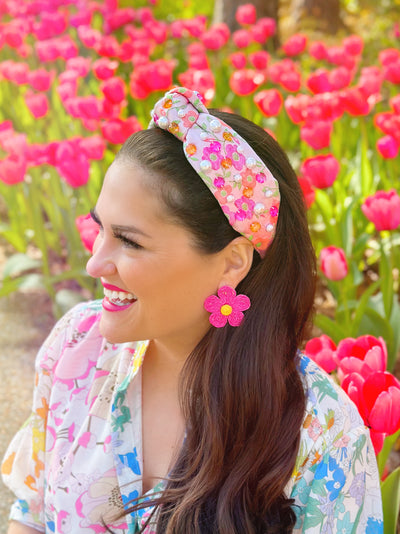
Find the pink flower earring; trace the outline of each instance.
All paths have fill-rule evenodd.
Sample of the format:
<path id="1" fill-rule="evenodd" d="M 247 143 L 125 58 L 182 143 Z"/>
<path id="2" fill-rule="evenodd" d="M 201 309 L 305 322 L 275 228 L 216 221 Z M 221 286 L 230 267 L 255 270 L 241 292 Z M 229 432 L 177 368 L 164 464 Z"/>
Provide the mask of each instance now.
<path id="1" fill-rule="evenodd" d="M 209 320 L 212 325 L 217 328 L 220 328 L 225 326 L 228 321 L 231 326 L 236 327 L 240 325 L 243 319 L 244 315 L 242 312 L 250 308 L 250 299 L 245 295 L 241 294 L 237 295 L 235 290 L 229 286 L 224 286 L 218 289 L 218 298 L 216 295 L 212 295 L 207 298 L 204 303 L 204 309 L 211 313 Z"/>

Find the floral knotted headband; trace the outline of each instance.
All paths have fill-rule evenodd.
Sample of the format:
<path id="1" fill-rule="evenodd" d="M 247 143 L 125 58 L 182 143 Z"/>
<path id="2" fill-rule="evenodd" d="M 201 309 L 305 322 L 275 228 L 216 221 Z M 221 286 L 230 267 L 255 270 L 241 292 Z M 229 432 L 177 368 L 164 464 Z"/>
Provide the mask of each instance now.
<path id="1" fill-rule="evenodd" d="M 202 101 L 201 97 L 197 92 L 179 87 L 168 92 L 155 104 L 149 128 L 157 126 L 168 131 L 182 141 L 184 153 L 188 161 L 199 175 L 218 201 L 233 228 L 250 240 L 256 250 L 263 257 L 275 234 L 280 202 L 280 196 L 278 183 L 264 163 L 246 141 L 224 122 L 210 114 Z"/>

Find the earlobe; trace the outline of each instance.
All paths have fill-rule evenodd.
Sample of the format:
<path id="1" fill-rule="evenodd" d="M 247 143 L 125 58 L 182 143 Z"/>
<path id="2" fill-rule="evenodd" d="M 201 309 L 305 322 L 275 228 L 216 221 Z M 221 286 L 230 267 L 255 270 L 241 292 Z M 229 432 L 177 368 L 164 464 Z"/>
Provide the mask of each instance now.
<path id="1" fill-rule="evenodd" d="M 228 285 L 234 288 L 246 277 L 251 267 L 253 259 L 253 251 L 254 249 L 250 241 L 246 238 L 241 236 L 241 237 L 236 238 L 228 244 L 224 251 L 225 267 L 220 286 Z"/>

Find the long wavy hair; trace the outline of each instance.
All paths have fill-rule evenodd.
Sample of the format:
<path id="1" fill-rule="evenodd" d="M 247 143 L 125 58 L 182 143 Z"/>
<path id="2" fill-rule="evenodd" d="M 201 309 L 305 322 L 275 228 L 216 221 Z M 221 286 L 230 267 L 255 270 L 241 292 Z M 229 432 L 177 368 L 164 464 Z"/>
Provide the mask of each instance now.
<path id="1" fill-rule="evenodd" d="M 298 369 L 298 348 L 304 339 L 314 298 L 315 284 L 315 257 L 309 234 L 303 197 L 297 178 L 285 154 L 277 142 L 260 127 L 237 115 L 211 110 L 209 111 L 233 127 L 253 148 L 279 182 L 281 203 L 276 235 L 263 260 L 255 251 L 251 269 L 236 290 L 249 296 L 251 304 L 240 327 L 211 328 L 189 356 L 181 373 L 179 395 L 182 411 L 186 424 L 186 438 L 166 481 L 165 488 L 153 501 L 158 534 L 263 534 L 292 532 L 296 519 L 292 500 L 285 495 L 285 488 L 292 475 L 299 446 L 300 432 L 305 410 L 305 395 Z M 184 156 L 181 142 L 167 131 L 155 128 L 138 132 L 128 139 L 117 156 L 149 170 L 153 186 L 173 219 L 192 233 L 194 245 L 207 255 L 222 250 L 230 241 L 239 235 L 229 224 L 218 203 Z M 135 501 L 124 515 L 149 505 Z"/>

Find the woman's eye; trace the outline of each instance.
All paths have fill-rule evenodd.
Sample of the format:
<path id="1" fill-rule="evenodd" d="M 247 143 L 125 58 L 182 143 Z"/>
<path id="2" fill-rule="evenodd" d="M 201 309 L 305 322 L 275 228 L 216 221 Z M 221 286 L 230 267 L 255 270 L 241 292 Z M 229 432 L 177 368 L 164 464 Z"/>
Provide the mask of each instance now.
<path id="1" fill-rule="evenodd" d="M 114 237 L 122 242 L 126 247 L 131 248 L 138 249 L 142 248 L 138 243 L 132 240 L 121 234 L 114 234 Z"/>

